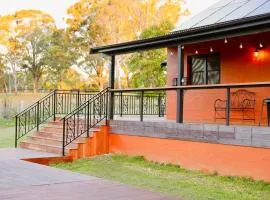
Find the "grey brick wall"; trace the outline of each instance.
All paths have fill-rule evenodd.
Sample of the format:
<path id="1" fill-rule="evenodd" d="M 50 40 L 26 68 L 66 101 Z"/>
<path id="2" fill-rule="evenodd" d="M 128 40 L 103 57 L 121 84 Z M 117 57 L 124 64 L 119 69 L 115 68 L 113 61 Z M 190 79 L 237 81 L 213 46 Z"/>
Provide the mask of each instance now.
<path id="1" fill-rule="evenodd" d="M 116 134 L 123 134 L 127 135 L 149 137 L 171 139 L 185 140 L 207 142 L 212 143 L 227 144 L 236 145 L 257 147 L 270 148 L 270 127 L 240 126 L 229 126 L 221 125 L 199 124 L 179 124 L 172 122 L 144 122 L 132 121 L 110 120 L 110 132 Z"/>

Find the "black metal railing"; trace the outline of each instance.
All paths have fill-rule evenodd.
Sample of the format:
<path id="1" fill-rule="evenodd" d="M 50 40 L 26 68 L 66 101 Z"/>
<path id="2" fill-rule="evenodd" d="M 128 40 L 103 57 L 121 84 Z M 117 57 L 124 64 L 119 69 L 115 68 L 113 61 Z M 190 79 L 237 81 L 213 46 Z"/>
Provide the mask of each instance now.
<path id="1" fill-rule="evenodd" d="M 108 102 L 109 92 L 108 88 L 93 96 L 87 101 L 86 101 L 67 115 L 62 119 L 63 121 L 63 157 L 65 154 L 65 148 L 74 141 L 85 133 L 87 137 L 89 137 L 90 129 L 94 127 L 102 121 L 105 120 L 107 124 L 108 108 Z"/>
<path id="2" fill-rule="evenodd" d="M 120 93 L 116 93 L 114 96 L 114 114 L 116 115 L 120 115 L 121 117 L 124 115 L 140 115 L 140 105 L 142 101 L 143 103 L 143 114 L 146 115 L 157 115 L 155 116 L 163 117 L 166 113 L 166 95 L 163 93 L 151 93 L 145 94 L 143 97 L 140 93 L 138 94 L 135 93 L 131 94 L 123 94 L 121 91 Z"/>
<path id="3" fill-rule="evenodd" d="M 141 88 L 119 89 L 111 89 L 110 92 L 117 94 L 126 93 L 124 94 L 132 93 L 130 94 L 138 93 L 140 94 L 139 113 L 140 121 L 143 121 L 145 113 L 145 108 L 144 99 L 147 98 L 147 93 L 152 92 L 150 93 L 157 92 L 161 92 L 165 93 L 173 91 L 175 92 L 175 97 L 172 98 L 177 99 L 176 104 L 176 109 L 175 114 L 177 123 L 183 123 L 184 111 L 184 94 L 186 91 L 203 90 L 214 90 L 218 89 L 221 90 L 225 90 L 226 95 L 225 102 L 226 100 L 225 107 L 225 121 L 226 125 L 230 126 L 231 112 L 231 93 L 232 89 L 263 88 L 270 88 L 270 82 L 254 82 L 252 83 L 236 83 L 224 84 L 202 85 L 196 85 L 174 86 L 169 87 L 151 88 Z M 116 107 L 118 105 L 113 105 Z M 166 101 L 165 104 L 166 106 Z"/>
<path id="4" fill-rule="evenodd" d="M 56 121 L 56 115 L 64 115 L 69 113 L 76 108 L 87 101 L 97 93 L 93 91 L 85 91 L 81 92 L 78 90 L 55 90 L 50 93 L 27 108 L 15 116 L 15 147 L 17 147 L 18 140 L 30 132 L 35 129 L 38 131 L 41 124 L 45 123 L 52 118 Z"/>

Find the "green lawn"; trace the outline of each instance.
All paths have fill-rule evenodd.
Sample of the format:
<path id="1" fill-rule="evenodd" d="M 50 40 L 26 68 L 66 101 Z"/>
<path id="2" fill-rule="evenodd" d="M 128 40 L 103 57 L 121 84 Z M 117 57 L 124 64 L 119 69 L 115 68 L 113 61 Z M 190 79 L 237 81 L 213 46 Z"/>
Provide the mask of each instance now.
<path id="1" fill-rule="evenodd" d="M 4 120 L 0 119 L 0 148 L 3 148 L 14 147 L 14 126 L 14 121 L 10 120 Z"/>
<path id="2" fill-rule="evenodd" d="M 178 166 L 161 164 L 146 161 L 141 157 L 129 157 L 121 155 L 107 155 L 86 159 L 81 159 L 71 163 L 66 163 L 54 164 L 55 167 L 69 170 L 94 176 L 117 181 L 127 184 L 173 196 L 178 196 L 188 200 L 213 200 L 221 200 L 225 199 L 234 200 L 252 200 L 250 199 L 266 200 L 270 200 L 270 184 L 260 181 L 255 181 L 245 178 L 225 177 L 214 175 L 208 175 L 195 171 L 191 171 L 183 169 Z"/>

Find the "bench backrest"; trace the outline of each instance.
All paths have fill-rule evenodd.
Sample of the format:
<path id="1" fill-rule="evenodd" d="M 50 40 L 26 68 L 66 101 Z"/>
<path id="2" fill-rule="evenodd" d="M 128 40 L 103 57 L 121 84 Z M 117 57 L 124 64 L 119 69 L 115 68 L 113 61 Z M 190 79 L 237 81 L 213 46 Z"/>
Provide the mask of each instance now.
<path id="1" fill-rule="evenodd" d="M 243 89 L 241 89 L 231 93 L 231 108 L 238 108 L 249 107 L 253 107 L 255 106 L 255 102 L 256 94 L 254 92 L 250 92 L 250 91 Z"/>

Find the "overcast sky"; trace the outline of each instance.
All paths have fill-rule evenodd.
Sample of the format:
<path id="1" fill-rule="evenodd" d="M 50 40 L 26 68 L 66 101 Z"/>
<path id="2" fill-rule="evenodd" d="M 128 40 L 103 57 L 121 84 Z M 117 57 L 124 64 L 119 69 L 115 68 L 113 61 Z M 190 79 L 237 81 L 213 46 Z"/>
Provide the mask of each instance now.
<path id="1" fill-rule="evenodd" d="M 15 12 L 16 10 L 25 9 L 36 9 L 41 10 L 53 16 L 55 19 L 58 27 L 61 28 L 65 27 L 65 22 L 64 18 L 66 17 L 66 11 L 68 7 L 69 7 L 73 4 L 79 0 L 0 0 L 1 4 L 0 9 L 0 15 L 3 15 Z M 206 8 L 210 5 L 220 0 L 186 0 L 186 4 L 185 7 L 189 8 L 192 14 L 192 15 L 196 14 L 205 8 Z"/>

